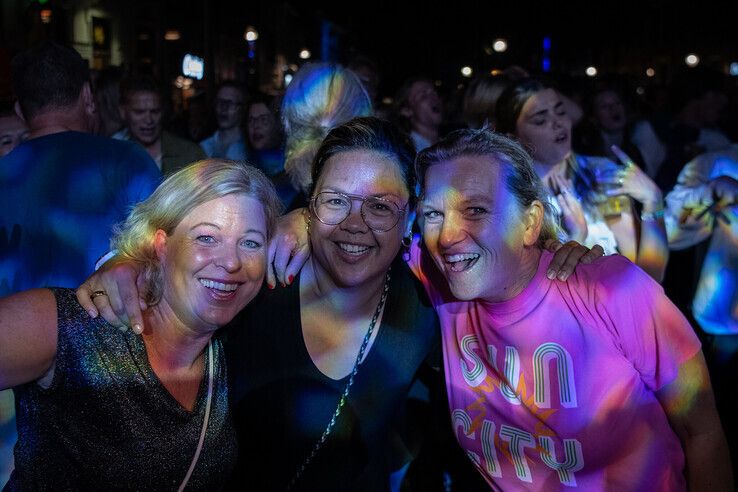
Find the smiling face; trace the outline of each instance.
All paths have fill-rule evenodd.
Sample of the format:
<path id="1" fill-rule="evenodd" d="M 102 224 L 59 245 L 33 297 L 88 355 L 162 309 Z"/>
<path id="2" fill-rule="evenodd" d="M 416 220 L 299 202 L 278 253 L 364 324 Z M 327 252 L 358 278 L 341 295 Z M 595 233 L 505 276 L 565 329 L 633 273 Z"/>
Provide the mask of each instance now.
<path id="1" fill-rule="evenodd" d="M 180 322 L 193 329 L 213 330 L 229 322 L 259 291 L 266 271 L 267 225 L 263 207 L 255 198 L 244 194 L 232 194 L 203 203 L 195 208 L 178 224 L 173 233 L 168 236 L 161 230 L 157 232 L 155 243 L 162 266 L 164 283 L 162 299 L 172 310 Z"/>
<path id="2" fill-rule="evenodd" d="M 155 143 L 161 137 L 161 127 L 162 109 L 160 97 L 157 93 L 146 91 L 140 91 L 129 94 L 128 99 L 122 107 L 122 115 L 127 124 L 131 137 L 144 146 L 149 146 Z"/>
<path id="3" fill-rule="evenodd" d="M 529 148 L 535 161 L 548 166 L 552 166 L 564 160 L 571 153 L 571 121 L 567 115 L 562 101 L 555 90 L 548 88 L 534 94 L 525 102 L 516 122 L 516 135 L 519 141 Z"/>
<path id="4" fill-rule="evenodd" d="M 365 197 L 372 196 L 390 200 L 405 212 L 393 228 L 385 232 L 374 232 L 367 225 L 361 215 L 361 201 L 357 199 L 352 200 L 351 212 L 347 218 L 337 225 L 327 225 L 320 222 L 311 209 L 310 239 L 312 254 L 319 268 L 326 272 L 337 286 L 344 287 L 357 286 L 383 277 L 399 251 L 402 238 L 407 226 L 407 206 L 409 194 L 397 164 L 386 155 L 364 150 L 354 150 L 335 154 L 327 160 L 316 183 L 314 194 L 330 191 Z"/>
<path id="5" fill-rule="evenodd" d="M 513 196 L 507 189 L 500 165 L 490 156 L 463 156 L 456 159 L 429 166 L 425 178 L 425 193 L 420 209 L 424 241 L 436 264 L 445 277 L 454 296 L 461 300 L 481 299 L 493 302 L 509 299 L 521 291 L 524 285 L 526 267 L 539 251 L 535 246 L 540 229 L 540 222 L 536 222 L 535 212 L 522 211 Z"/>

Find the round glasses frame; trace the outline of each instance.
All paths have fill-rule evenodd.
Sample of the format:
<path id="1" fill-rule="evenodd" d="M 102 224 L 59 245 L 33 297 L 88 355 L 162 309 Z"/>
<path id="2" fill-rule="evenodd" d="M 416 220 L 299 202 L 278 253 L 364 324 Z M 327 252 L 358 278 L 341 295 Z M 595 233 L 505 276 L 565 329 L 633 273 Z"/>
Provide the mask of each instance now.
<path id="1" fill-rule="evenodd" d="M 349 217 L 353 208 L 353 202 L 356 200 L 361 201 L 360 213 L 366 225 L 374 232 L 386 232 L 393 229 L 397 224 L 402 216 L 406 214 L 407 204 L 401 208 L 392 201 L 380 197 L 355 195 L 338 192 L 320 192 L 313 197 L 311 201 L 311 209 L 316 218 L 322 223 L 326 225 L 337 225 L 341 223 Z M 340 220 L 328 220 L 319 213 L 319 198 L 332 195 L 346 199 L 350 206 Z M 392 213 L 394 220 L 391 225 L 388 224 L 383 227 L 376 226 L 376 220 L 371 220 L 371 214 L 367 214 L 365 210 L 365 206 L 368 202 L 387 206 Z M 366 219 L 369 215 L 369 220 Z"/>

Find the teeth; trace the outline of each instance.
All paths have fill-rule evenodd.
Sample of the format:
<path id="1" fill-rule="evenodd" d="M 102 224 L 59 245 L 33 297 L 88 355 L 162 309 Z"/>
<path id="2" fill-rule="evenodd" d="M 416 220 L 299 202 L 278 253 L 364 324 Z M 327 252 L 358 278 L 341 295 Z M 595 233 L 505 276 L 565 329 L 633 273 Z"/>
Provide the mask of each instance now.
<path id="1" fill-rule="evenodd" d="M 364 246 L 352 244 L 342 243 L 338 243 L 339 247 L 344 251 L 348 253 L 355 254 L 359 254 L 365 252 L 370 248 L 368 246 Z"/>
<path id="2" fill-rule="evenodd" d="M 211 289 L 215 289 L 223 291 L 235 291 L 239 284 L 228 284 L 216 282 L 211 280 L 203 279 L 199 279 L 200 283 L 204 286 Z"/>
<path id="3" fill-rule="evenodd" d="M 477 259 L 479 256 L 479 254 L 467 253 L 461 253 L 463 254 L 447 255 L 446 254 L 445 258 L 447 262 L 452 263 L 469 260 Z"/>

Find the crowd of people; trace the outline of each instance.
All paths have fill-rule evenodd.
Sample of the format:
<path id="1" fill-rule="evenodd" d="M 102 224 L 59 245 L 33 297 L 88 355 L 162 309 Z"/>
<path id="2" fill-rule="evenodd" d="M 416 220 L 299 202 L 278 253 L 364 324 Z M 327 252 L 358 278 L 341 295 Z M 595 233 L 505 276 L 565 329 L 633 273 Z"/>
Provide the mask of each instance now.
<path id="1" fill-rule="evenodd" d="M 721 116 L 729 102 L 725 79 L 702 68 L 676 75 L 669 105 L 648 108 L 617 78 L 601 77 L 579 90 L 518 67 L 471 81 L 460 93 L 445 93 L 431 77 L 412 76 L 396 89 L 391 105 L 379 100 L 380 73 L 375 62 L 361 56 L 345 65 L 323 62 L 302 65 L 282 94 L 253 93 L 237 80 L 221 80 L 212 95 L 194 95 L 183 114 L 170 116 L 163 88 L 152 76 L 109 69 L 93 74 L 74 49 L 47 43 L 16 55 L 11 66 L 15 99 L 0 106 L 0 388 L 13 388 L 0 393 L 0 482 L 10 490 L 66 489 L 443 490 L 525 489 L 732 490 L 731 444 L 738 442 L 734 395 L 738 372 L 738 146 Z"/>

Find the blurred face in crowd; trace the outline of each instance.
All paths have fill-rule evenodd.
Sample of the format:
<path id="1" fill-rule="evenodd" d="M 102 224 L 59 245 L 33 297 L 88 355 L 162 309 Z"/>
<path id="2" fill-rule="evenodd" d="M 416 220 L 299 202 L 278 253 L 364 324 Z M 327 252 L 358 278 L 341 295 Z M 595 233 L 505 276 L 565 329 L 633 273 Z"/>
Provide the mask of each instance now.
<path id="1" fill-rule="evenodd" d="M 229 130 L 240 126 L 242 119 L 243 95 L 241 91 L 234 87 L 228 86 L 224 86 L 218 91 L 215 102 L 215 113 L 218 127 L 223 130 Z"/>
<path id="2" fill-rule="evenodd" d="M 273 148 L 279 145 L 279 131 L 277 119 L 269 109 L 265 103 L 258 102 L 251 105 L 248 111 L 247 122 L 247 131 L 250 147 L 256 150 L 263 150 Z"/>
<path id="3" fill-rule="evenodd" d="M 6 116 L 0 116 L 0 157 L 4 156 L 11 152 L 15 147 L 28 138 L 29 131 L 24 121 L 15 114 L 11 114 Z"/>
<path id="4" fill-rule="evenodd" d="M 625 108 L 619 95 L 613 91 L 607 90 L 596 95 L 593 102 L 593 116 L 597 125 L 606 132 L 618 132 L 624 129 L 626 122 Z"/>
<path id="5" fill-rule="evenodd" d="M 549 88 L 535 93 L 525 102 L 516 122 L 516 135 L 519 141 L 529 149 L 534 159 L 539 163 L 551 166 L 557 164 L 567 157 L 571 151 L 571 121 L 567 114 L 563 103 L 559 95 L 554 89 Z"/>
<path id="6" fill-rule="evenodd" d="M 151 145 L 158 141 L 161 135 L 161 128 L 162 108 L 160 96 L 156 92 L 142 91 L 138 91 L 129 95 L 122 107 L 122 116 L 126 123 L 132 138 L 145 146 Z"/>
<path id="7" fill-rule="evenodd" d="M 411 121 L 426 126 L 437 127 L 441 125 L 442 121 L 442 102 L 432 83 L 425 80 L 421 80 L 415 82 L 410 89 L 408 97 L 407 105 L 403 112 Z"/>

